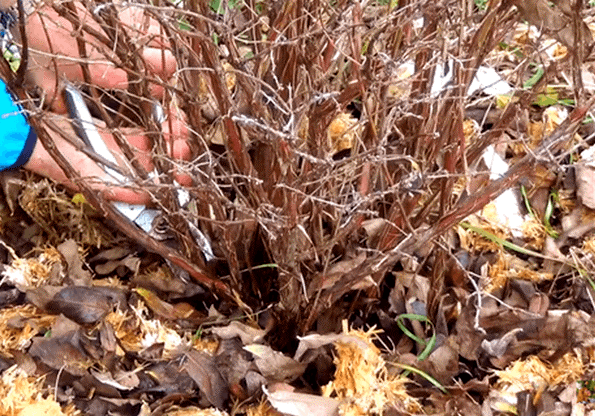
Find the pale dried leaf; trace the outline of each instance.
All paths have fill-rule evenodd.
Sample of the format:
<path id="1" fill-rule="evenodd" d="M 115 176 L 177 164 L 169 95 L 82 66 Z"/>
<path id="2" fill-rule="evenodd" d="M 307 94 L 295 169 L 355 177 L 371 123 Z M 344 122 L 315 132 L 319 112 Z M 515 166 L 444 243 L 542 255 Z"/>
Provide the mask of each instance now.
<path id="1" fill-rule="evenodd" d="M 212 405 L 220 409 L 224 406 L 229 396 L 229 389 L 227 384 L 220 373 L 214 360 L 211 356 L 203 352 L 195 350 L 191 350 L 184 353 L 185 358 L 182 367 L 196 383 L 201 391 Z"/>
<path id="2" fill-rule="evenodd" d="M 113 375 L 108 372 L 102 372 L 91 369 L 91 374 L 99 381 L 104 384 L 106 384 L 119 390 L 123 390 L 127 391 L 135 388 L 139 385 L 140 381 L 138 377 L 135 372 L 131 371 L 118 371 Z"/>
<path id="3" fill-rule="evenodd" d="M 96 322 L 103 318 L 115 305 L 113 298 L 108 295 L 104 289 L 109 288 L 98 288 L 81 286 L 65 287 L 51 299 L 45 306 L 46 310 L 53 313 L 61 313 L 70 319 L 80 324 L 91 324 Z"/>
<path id="4" fill-rule="evenodd" d="M 339 400 L 310 394 L 283 391 L 269 392 L 263 385 L 263 390 L 273 407 L 280 412 L 293 416 L 332 416 L 338 414 L 338 410 L 341 403 Z"/>
<path id="5" fill-rule="evenodd" d="M 91 273 L 87 270 L 83 269 L 83 263 L 80 256 L 77 243 L 72 238 L 64 242 L 57 247 L 58 250 L 62 255 L 68 266 L 68 277 L 72 283 L 72 284 L 80 286 L 86 286 L 91 284 L 92 278 Z"/>
<path id="6" fill-rule="evenodd" d="M 86 354 L 78 347 L 74 345 L 65 337 L 51 338 L 35 337 L 29 352 L 32 356 L 40 360 L 48 366 L 56 370 L 63 370 L 75 376 L 82 376 L 86 373 L 86 369 L 89 365 L 88 358 Z"/>
<path id="7" fill-rule="evenodd" d="M 252 344 L 243 348 L 253 354 L 255 363 L 259 371 L 265 378 L 277 381 L 291 381 L 303 374 L 305 370 L 306 365 L 286 356 L 266 345 Z"/>
<path id="8" fill-rule="evenodd" d="M 581 153 L 581 163 L 577 164 L 576 173 L 577 195 L 584 205 L 592 209 L 595 209 L 595 145 Z"/>
<path id="9" fill-rule="evenodd" d="M 316 291 L 330 288 L 340 281 L 343 276 L 359 266 L 365 261 L 367 257 L 366 253 L 362 252 L 354 258 L 342 260 L 331 266 L 325 273 L 321 273 L 314 277 L 312 282 L 308 288 L 308 292 L 309 296 L 313 295 Z"/>
<path id="10" fill-rule="evenodd" d="M 212 333 L 223 339 L 230 339 L 235 337 L 239 337 L 244 345 L 252 344 L 261 342 L 266 334 L 266 331 L 259 328 L 256 328 L 249 326 L 237 321 L 232 321 L 229 325 L 222 327 L 217 327 L 212 329 Z"/>
<path id="11" fill-rule="evenodd" d="M 351 344 L 358 347 L 363 350 L 365 350 L 369 348 L 368 344 L 362 339 L 356 336 L 344 334 L 328 334 L 326 335 L 312 334 L 302 337 L 298 336 L 299 344 L 294 357 L 295 360 L 300 360 L 304 353 L 311 349 L 316 349 L 329 344 L 333 344 L 340 341 L 343 344 Z"/>

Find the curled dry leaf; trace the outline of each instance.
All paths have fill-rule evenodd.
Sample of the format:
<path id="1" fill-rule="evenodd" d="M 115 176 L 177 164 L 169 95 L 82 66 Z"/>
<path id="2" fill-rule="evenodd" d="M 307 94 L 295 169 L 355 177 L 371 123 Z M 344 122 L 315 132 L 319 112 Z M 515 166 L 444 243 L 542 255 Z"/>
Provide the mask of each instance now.
<path id="1" fill-rule="evenodd" d="M 516 341 L 517 334 L 523 332 L 523 328 L 514 328 L 503 336 L 499 338 L 489 341 L 485 339 L 482 341 L 481 346 L 489 355 L 499 358 L 503 356 L 511 343 Z"/>
<path id="2" fill-rule="evenodd" d="M 66 288 L 59 292 L 46 306 L 47 310 L 54 313 L 62 313 L 67 317 L 80 324 L 91 324 L 96 322 L 105 317 L 112 307 L 110 303 L 110 299 L 105 295 L 97 291 L 87 290 L 91 288 L 81 287 L 76 287 Z"/>
<path id="3" fill-rule="evenodd" d="M 68 266 L 68 278 L 71 283 L 75 285 L 90 285 L 92 280 L 91 273 L 83 268 L 83 263 L 79 252 L 77 243 L 72 239 L 68 239 L 57 247 L 58 250 L 62 255 Z"/>
<path id="4" fill-rule="evenodd" d="M 274 391 L 270 392 L 263 385 L 263 391 L 274 408 L 282 413 L 293 416 L 310 416 L 314 415 L 321 416 L 330 416 L 337 415 L 341 402 L 336 399 L 309 394 L 286 391 Z"/>
<path id="5" fill-rule="evenodd" d="M 175 363 L 171 361 L 160 361 L 147 367 L 146 371 L 156 383 L 149 386 L 150 387 L 144 386 L 139 391 L 150 393 L 148 392 L 156 392 L 166 394 L 181 394 L 188 395 L 196 393 L 196 384 L 186 371 L 180 371 L 180 367 Z"/>
<path id="6" fill-rule="evenodd" d="M 42 310 L 46 310 L 47 305 L 53 298 L 57 294 L 64 288 L 59 286 L 53 286 L 45 285 L 37 288 L 26 291 L 26 298 L 28 302 L 32 304 L 36 307 Z"/>
<path id="7" fill-rule="evenodd" d="M 367 257 L 366 253 L 362 252 L 354 258 L 340 261 L 332 266 L 325 272 L 321 273 L 314 277 L 308 288 L 308 295 L 313 296 L 318 290 L 322 290 L 330 288 L 336 284 L 345 275 L 365 262 Z M 373 283 L 363 278 L 361 281 L 357 283 L 357 287 L 353 287 L 353 289 L 362 289 Z"/>
<path id="8" fill-rule="evenodd" d="M 253 354 L 255 364 L 262 375 L 269 380 L 280 381 L 291 381 L 302 375 L 306 368 L 306 365 L 286 356 L 266 345 L 252 344 L 243 348 Z"/>
<path id="9" fill-rule="evenodd" d="M 89 262 L 94 264 L 93 268 L 98 275 L 106 275 L 112 273 L 119 267 L 124 267 L 129 270 L 135 275 L 137 274 L 141 262 L 140 258 L 132 253 L 130 248 L 123 246 L 119 246 L 106 250 L 104 250 L 90 259 Z"/>
<path id="10" fill-rule="evenodd" d="M 344 344 L 351 344 L 365 351 L 365 350 L 369 348 L 368 344 L 362 339 L 354 335 L 342 334 L 329 334 L 325 335 L 314 334 L 301 337 L 297 336 L 300 342 L 296 351 L 294 358 L 296 360 L 300 360 L 307 351 L 311 349 L 316 349 L 326 345 L 333 344 L 337 342 Z"/>
<path id="11" fill-rule="evenodd" d="M 45 306 L 45 310 L 52 313 L 61 313 L 70 319 L 80 324 L 92 324 L 100 320 L 104 317 L 115 307 L 125 304 L 125 298 L 122 292 L 117 289 L 100 287 L 73 286 L 61 289 Z"/>
<path id="12" fill-rule="evenodd" d="M 244 345 L 257 343 L 263 340 L 266 331 L 261 329 L 249 326 L 237 321 L 232 321 L 229 325 L 222 327 L 217 327 L 212 329 L 212 333 L 223 339 L 230 339 L 235 337 L 239 337 Z"/>
<path id="13" fill-rule="evenodd" d="M 29 354 L 42 362 L 49 367 L 56 370 L 62 370 L 76 376 L 82 376 L 86 374 L 86 370 L 90 364 L 87 355 L 77 346 L 71 342 L 71 337 L 63 336 L 65 337 L 57 337 L 49 338 L 37 337 L 32 340 L 32 345 L 29 350 Z"/>
<path id="14" fill-rule="evenodd" d="M 218 368 L 222 376 L 227 380 L 230 387 L 230 393 L 241 399 L 251 396 L 260 391 L 261 387 L 266 381 L 262 375 L 256 372 L 252 358 L 252 354 L 244 350 L 242 342 L 237 336 L 229 339 L 221 339 L 217 349 L 217 354 L 215 358 Z M 242 381 L 244 379 L 246 388 L 244 392 Z"/>
<path id="15" fill-rule="evenodd" d="M 192 282 L 184 281 L 180 278 L 173 275 L 170 271 L 165 268 L 160 268 L 156 270 L 144 273 L 135 276 L 133 282 L 136 286 L 145 288 L 154 292 L 167 294 L 168 299 L 187 298 L 204 294 L 205 290 L 200 286 Z"/>
<path id="16" fill-rule="evenodd" d="M 141 262 L 140 258 L 130 255 L 122 259 L 109 261 L 103 264 L 98 265 L 94 268 L 96 272 L 101 275 L 107 275 L 114 272 L 117 269 L 122 267 L 130 271 L 134 274 L 138 272 Z"/>
<path id="17" fill-rule="evenodd" d="M 149 290 L 142 288 L 137 288 L 136 292 L 141 295 L 151 310 L 157 315 L 168 320 L 187 319 L 200 319 L 200 315 L 190 304 L 183 302 L 174 305 L 160 299 L 156 294 Z"/>
<path id="18" fill-rule="evenodd" d="M 184 355 L 183 362 L 181 366 L 196 383 L 201 391 L 206 397 L 211 404 L 219 409 L 222 409 L 229 397 L 229 387 L 219 371 L 213 357 L 203 352 L 195 350 L 189 350 Z"/>
<path id="19" fill-rule="evenodd" d="M 417 363 L 417 366 L 423 371 L 431 375 L 442 384 L 449 384 L 454 376 L 459 373 L 459 357 L 457 347 L 453 337 L 449 337 L 443 344 L 438 347 L 424 360 Z"/>
<path id="20" fill-rule="evenodd" d="M 139 385 L 140 381 L 138 377 L 134 371 L 118 371 L 114 374 L 107 372 L 102 372 L 91 369 L 91 374 L 99 381 L 104 384 L 106 384 L 117 389 L 126 391 L 131 390 L 135 388 Z"/>
<path id="21" fill-rule="evenodd" d="M 593 146 L 581 153 L 581 161 L 577 166 L 576 173 L 577 191 L 577 195 L 584 205 L 592 209 L 595 209 L 595 146 Z"/>

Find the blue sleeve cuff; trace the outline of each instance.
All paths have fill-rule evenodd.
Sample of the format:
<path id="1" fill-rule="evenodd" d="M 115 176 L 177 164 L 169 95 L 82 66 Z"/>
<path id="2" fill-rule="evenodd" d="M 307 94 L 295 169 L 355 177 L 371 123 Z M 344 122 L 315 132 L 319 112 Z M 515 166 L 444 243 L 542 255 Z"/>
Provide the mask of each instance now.
<path id="1" fill-rule="evenodd" d="M 18 167 L 24 165 L 29 159 L 36 144 L 37 136 L 33 129 L 28 125 L 27 120 L 22 108 L 15 103 L 4 82 L 0 81 L 0 171 Z"/>

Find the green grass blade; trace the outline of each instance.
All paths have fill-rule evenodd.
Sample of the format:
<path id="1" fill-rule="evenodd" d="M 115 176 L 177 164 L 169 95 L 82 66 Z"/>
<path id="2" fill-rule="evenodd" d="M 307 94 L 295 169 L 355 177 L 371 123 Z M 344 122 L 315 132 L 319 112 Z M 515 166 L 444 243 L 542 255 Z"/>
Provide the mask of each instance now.
<path id="1" fill-rule="evenodd" d="M 517 252 L 522 254 L 529 255 L 541 258 L 545 258 L 542 254 L 528 249 L 526 249 L 508 241 L 498 237 L 491 233 L 480 228 L 463 221 L 458 224 L 465 229 L 468 229 L 493 242 L 501 246 Z"/>
<path id="2" fill-rule="evenodd" d="M 433 377 L 426 373 L 421 370 L 409 365 L 397 363 L 390 363 L 393 365 L 409 372 L 414 373 L 422 377 L 439 389 L 445 394 L 449 394 L 445 387 Z"/>
<path id="3" fill-rule="evenodd" d="M 421 361 L 425 360 L 429 356 L 433 349 L 435 345 L 436 341 L 436 335 L 433 324 L 427 317 L 422 315 L 416 314 L 402 314 L 397 317 L 396 322 L 399 327 L 403 332 L 407 336 L 419 344 L 424 346 L 424 349 L 417 358 Z M 408 330 L 404 323 L 404 319 L 414 320 L 426 323 L 430 325 L 432 329 L 432 335 L 428 341 L 423 340 Z"/>

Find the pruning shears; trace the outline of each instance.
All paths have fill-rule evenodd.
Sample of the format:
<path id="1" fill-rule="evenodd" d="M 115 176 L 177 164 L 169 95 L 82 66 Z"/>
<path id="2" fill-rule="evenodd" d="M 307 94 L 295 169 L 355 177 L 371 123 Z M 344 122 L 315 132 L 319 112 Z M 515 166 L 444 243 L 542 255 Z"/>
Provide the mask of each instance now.
<path id="1" fill-rule="evenodd" d="M 65 98 L 74 129 L 89 149 L 109 163 L 116 165 L 117 161 L 100 135 L 86 103 L 80 91 L 72 84 L 67 82 L 65 86 Z M 112 202 L 119 213 L 138 226 L 147 233 L 151 234 L 155 227 L 155 220 L 162 214 L 161 210 L 150 208 L 145 205 L 133 204 L 121 202 Z M 208 240 L 195 224 L 188 220 L 189 229 L 203 253 L 207 261 L 215 258 Z M 108 166 L 99 164 L 114 184 L 123 185 L 130 181 L 125 176 Z M 190 194 L 175 182 L 178 201 L 181 207 L 186 207 L 190 201 Z M 163 109 L 159 103 L 154 102 L 152 106 L 152 116 L 158 124 L 165 119 Z"/>

